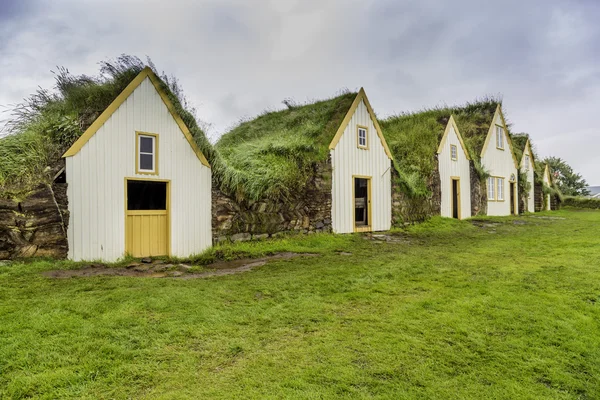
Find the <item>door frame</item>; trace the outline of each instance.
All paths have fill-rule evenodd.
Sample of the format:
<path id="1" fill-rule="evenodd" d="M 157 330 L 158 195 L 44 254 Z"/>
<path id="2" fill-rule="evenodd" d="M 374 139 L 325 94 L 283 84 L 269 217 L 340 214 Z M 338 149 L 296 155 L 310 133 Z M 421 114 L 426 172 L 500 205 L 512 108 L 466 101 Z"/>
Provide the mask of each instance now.
<path id="1" fill-rule="evenodd" d="M 461 202 L 462 204 L 461 198 L 460 181 L 460 177 L 456 176 L 451 176 L 450 179 L 450 184 L 451 206 L 451 218 L 454 218 L 453 214 L 454 204 L 454 198 L 452 188 L 453 190 L 453 182 L 456 181 L 457 183 L 457 212 L 458 220 L 462 220 L 461 209 Z"/>
<path id="2" fill-rule="evenodd" d="M 128 181 L 139 181 L 162 182 L 166 183 L 166 207 L 167 229 L 167 257 L 171 257 L 171 180 L 133 177 L 124 177 L 124 233 L 125 255 L 128 251 L 127 230 L 127 217 L 136 213 L 136 210 L 131 210 L 133 214 L 129 214 L 129 210 L 127 209 L 128 203 L 128 192 L 127 185 Z"/>
<path id="3" fill-rule="evenodd" d="M 354 232 L 369 232 L 373 231 L 372 210 L 372 176 L 358 175 L 352 175 L 352 188 L 351 203 L 353 227 Z M 355 179 L 363 179 L 367 180 L 367 211 L 368 225 L 358 227 L 356 224 L 356 218 L 355 195 Z"/>
<path id="4" fill-rule="evenodd" d="M 510 215 L 517 216 L 519 215 L 518 204 L 517 186 L 517 182 L 513 180 L 509 182 L 509 196 L 513 196 L 510 200 L 512 204 L 513 210 L 514 211 L 510 213 Z"/>

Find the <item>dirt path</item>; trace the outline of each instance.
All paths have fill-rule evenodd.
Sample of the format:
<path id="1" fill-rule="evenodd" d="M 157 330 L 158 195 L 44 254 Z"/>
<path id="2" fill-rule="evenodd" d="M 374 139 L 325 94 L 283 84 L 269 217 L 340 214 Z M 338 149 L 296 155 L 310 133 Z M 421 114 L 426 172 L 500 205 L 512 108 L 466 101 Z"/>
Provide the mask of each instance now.
<path id="1" fill-rule="evenodd" d="M 291 259 L 299 257 L 315 257 L 319 254 L 307 253 L 299 253 L 286 252 L 256 259 L 242 259 L 230 261 L 222 261 L 211 264 L 205 267 L 209 271 L 196 272 L 192 272 L 192 266 L 181 264 L 151 263 L 146 264 L 142 263 L 134 263 L 126 267 L 112 267 L 101 264 L 93 264 L 79 269 L 46 271 L 41 274 L 50 278 L 61 279 L 77 277 L 113 276 L 164 278 L 168 277 L 180 279 L 194 279 L 230 275 L 249 271 L 255 268 L 265 265 L 270 261 Z"/>

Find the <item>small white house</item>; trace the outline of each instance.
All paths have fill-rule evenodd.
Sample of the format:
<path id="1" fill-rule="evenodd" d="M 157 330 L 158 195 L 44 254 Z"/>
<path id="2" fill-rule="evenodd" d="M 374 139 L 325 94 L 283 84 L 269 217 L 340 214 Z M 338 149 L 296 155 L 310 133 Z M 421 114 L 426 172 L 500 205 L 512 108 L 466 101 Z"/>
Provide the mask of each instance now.
<path id="1" fill-rule="evenodd" d="M 500 105 L 498 105 L 481 152 L 481 163 L 484 168 L 490 175 L 487 180 L 487 195 L 488 199 L 487 210 L 487 215 L 494 216 L 518 215 L 518 184 L 517 182 L 519 165 L 513 151 L 512 143 Z"/>
<path id="2" fill-rule="evenodd" d="M 534 194 L 535 190 L 534 186 L 534 179 L 535 163 L 533 153 L 531 147 L 530 140 L 528 139 L 524 148 L 522 157 L 520 165 L 520 169 L 522 173 L 526 174 L 527 178 L 527 182 L 531 185 L 525 202 L 526 212 L 535 212 L 535 201 Z"/>
<path id="3" fill-rule="evenodd" d="M 211 227 L 211 168 L 196 144 L 188 128 L 177 113 L 166 93 L 162 90 L 160 81 L 150 68 L 145 68 L 93 123 L 65 154 L 70 218 L 68 228 L 69 258 L 73 260 L 98 260 L 112 262 L 128 254 L 136 257 L 155 256 L 169 256 L 186 257 L 204 250 L 212 244 Z"/>
<path id="4" fill-rule="evenodd" d="M 439 172 L 441 181 L 441 216 L 445 217 L 461 219 L 471 217 L 471 194 L 470 171 L 470 156 L 457 126 L 452 115 L 449 120 L 437 151 Z"/>
<path id="5" fill-rule="evenodd" d="M 391 178 L 392 156 L 364 90 L 361 88 L 329 146 L 332 165 L 332 228 L 335 233 L 344 233 L 374 231 L 385 231 L 391 229 L 392 209 Z"/>
<path id="6" fill-rule="evenodd" d="M 550 187 L 551 185 L 551 179 L 549 166 L 547 163 L 544 170 L 543 178 L 543 182 L 544 186 Z M 544 209 L 548 211 L 552 210 L 551 209 L 551 196 L 552 195 L 548 194 L 544 196 Z"/>

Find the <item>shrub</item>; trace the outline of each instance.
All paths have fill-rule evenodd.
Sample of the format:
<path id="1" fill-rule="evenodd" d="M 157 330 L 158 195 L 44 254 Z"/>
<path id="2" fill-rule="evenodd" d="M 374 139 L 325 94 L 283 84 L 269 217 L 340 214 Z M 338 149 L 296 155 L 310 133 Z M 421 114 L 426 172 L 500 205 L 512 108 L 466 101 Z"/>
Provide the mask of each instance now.
<path id="1" fill-rule="evenodd" d="M 575 196 L 564 196 L 563 200 L 562 205 L 576 208 L 589 209 L 600 209 L 600 199 Z"/>

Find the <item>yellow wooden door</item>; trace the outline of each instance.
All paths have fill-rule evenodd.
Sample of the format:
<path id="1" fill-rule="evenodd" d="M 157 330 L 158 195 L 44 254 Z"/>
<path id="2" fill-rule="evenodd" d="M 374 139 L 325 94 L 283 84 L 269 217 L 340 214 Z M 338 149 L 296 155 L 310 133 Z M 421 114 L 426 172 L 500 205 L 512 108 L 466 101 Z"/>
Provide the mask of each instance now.
<path id="1" fill-rule="evenodd" d="M 168 255 L 168 210 L 128 210 L 126 220 L 126 252 L 135 257 L 141 257 L 164 256 Z"/>

